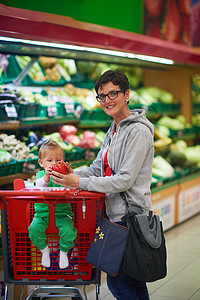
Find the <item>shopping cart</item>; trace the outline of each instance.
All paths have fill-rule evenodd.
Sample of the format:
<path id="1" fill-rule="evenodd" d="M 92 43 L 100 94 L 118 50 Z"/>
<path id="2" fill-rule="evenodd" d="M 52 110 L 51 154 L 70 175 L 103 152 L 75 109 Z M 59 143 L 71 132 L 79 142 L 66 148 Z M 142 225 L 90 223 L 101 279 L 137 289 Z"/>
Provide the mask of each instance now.
<path id="1" fill-rule="evenodd" d="M 66 297 L 78 300 L 82 300 L 87 299 L 86 286 L 92 284 L 96 284 L 96 299 L 99 300 L 100 290 L 100 270 L 88 263 L 85 259 L 94 235 L 97 221 L 104 208 L 104 194 L 77 190 L 68 190 L 64 188 L 25 188 L 23 180 L 18 179 L 14 181 L 14 190 L 0 191 L 2 234 L 2 242 L 5 288 L 5 300 L 8 296 L 9 284 L 24 285 L 35 285 L 41 287 L 33 289 L 26 299 L 40 299 L 46 295 L 46 297 Z M 56 204 L 63 202 L 70 202 L 74 215 L 74 224 L 77 229 L 77 238 L 75 239 L 74 246 L 68 253 L 69 265 L 67 269 L 60 269 L 58 264 L 59 242 L 58 230 L 55 226 L 55 219 L 54 214 Z M 48 204 L 49 208 L 49 225 L 46 231 L 47 243 L 50 249 L 51 265 L 49 268 L 44 268 L 41 264 L 41 253 L 33 244 L 28 236 L 28 228 L 34 216 L 34 202 L 44 202 Z M 80 286 L 83 285 L 84 296 L 79 288 L 74 286 Z"/>

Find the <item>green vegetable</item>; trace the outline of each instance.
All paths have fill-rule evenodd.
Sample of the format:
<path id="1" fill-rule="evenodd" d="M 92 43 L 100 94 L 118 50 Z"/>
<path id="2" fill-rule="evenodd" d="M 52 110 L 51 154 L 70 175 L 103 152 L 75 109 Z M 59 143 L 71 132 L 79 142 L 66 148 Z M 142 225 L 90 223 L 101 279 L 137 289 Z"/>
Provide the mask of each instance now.
<path id="1" fill-rule="evenodd" d="M 185 154 L 179 151 L 175 150 L 171 150 L 169 154 L 169 158 L 170 158 L 172 164 L 176 166 L 184 167 L 185 163 L 186 163 L 187 159 Z"/>
<path id="2" fill-rule="evenodd" d="M 174 175 L 174 171 L 175 171 L 173 167 L 169 164 L 167 160 L 160 156 L 155 156 L 157 157 L 154 157 L 152 173 L 153 176 L 163 177 L 165 178 L 172 177 Z"/>
<path id="3" fill-rule="evenodd" d="M 11 161 L 12 161 L 12 157 L 9 152 L 8 152 L 5 150 L 0 148 L 0 163 L 7 163 Z"/>

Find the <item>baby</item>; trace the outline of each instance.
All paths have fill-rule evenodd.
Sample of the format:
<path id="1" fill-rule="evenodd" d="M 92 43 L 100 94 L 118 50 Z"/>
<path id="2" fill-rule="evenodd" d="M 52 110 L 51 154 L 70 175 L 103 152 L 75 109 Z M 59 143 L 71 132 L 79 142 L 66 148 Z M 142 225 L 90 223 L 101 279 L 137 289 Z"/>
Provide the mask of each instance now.
<path id="1" fill-rule="evenodd" d="M 56 226 L 59 230 L 60 242 L 60 250 L 59 265 L 60 269 L 64 269 L 68 267 L 69 264 L 67 255 L 69 250 L 74 246 L 74 240 L 77 236 L 77 231 L 74 226 L 73 219 L 73 214 L 72 209 L 70 203 L 64 203 L 58 203 L 55 208 L 55 222 Z M 48 140 L 41 145 L 39 152 L 39 159 L 38 161 L 40 165 L 44 170 L 36 172 L 36 186 L 41 187 L 62 187 L 54 183 L 53 183 L 50 176 L 52 171 L 52 166 L 59 163 L 64 163 L 65 154 L 64 151 L 59 144 L 52 140 Z M 49 221 L 49 209 L 47 204 L 43 203 L 35 203 L 35 214 L 32 222 L 28 229 L 29 231 L 29 236 L 34 245 L 41 251 L 42 255 L 42 259 L 41 264 L 45 267 L 50 267 L 50 250 L 46 242 L 46 236 L 45 232 L 48 227 Z M 71 167 L 65 164 L 69 173 Z"/>

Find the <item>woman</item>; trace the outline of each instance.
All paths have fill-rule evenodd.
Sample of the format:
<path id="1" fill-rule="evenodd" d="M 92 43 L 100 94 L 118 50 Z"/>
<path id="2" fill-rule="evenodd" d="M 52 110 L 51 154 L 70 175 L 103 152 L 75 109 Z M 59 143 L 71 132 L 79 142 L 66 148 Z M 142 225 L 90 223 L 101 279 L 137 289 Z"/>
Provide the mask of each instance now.
<path id="1" fill-rule="evenodd" d="M 84 190 L 100 192 L 106 193 L 106 213 L 111 222 L 121 223 L 121 218 L 128 212 L 127 205 L 130 211 L 134 211 L 136 207 L 141 208 L 144 213 L 148 213 L 151 206 L 151 193 L 150 189 L 152 173 L 152 168 L 154 153 L 154 144 L 153 139 L 154 131 L 153 126 L 145 116 L 145 111 L 141 109 L 130 111 L 128 107 L 129 95 L 129 84 L 128 79 L 124 73 L 120 70 L 108 70 L 97 81 L 95 87 L 97 95 L 96 97 L 105 113 L 113 117 L 114 120 L 107 133 L 101 148 L 96 158 L 90 167 L 64 175 L 56 172 L 52 172 L 52 180 L 56 183 L 69 188 L 80 188 Z M 107 281 L 108 287 L 116 299 L 121 300 L 127 299 L 132 300 L 140 299 L 147 300 L 149 299 L 146 283 L 134 280 L 120 270 L 116 277 L 107 276 Z M 119 194 L 125 191 L 126 201 Z"/>

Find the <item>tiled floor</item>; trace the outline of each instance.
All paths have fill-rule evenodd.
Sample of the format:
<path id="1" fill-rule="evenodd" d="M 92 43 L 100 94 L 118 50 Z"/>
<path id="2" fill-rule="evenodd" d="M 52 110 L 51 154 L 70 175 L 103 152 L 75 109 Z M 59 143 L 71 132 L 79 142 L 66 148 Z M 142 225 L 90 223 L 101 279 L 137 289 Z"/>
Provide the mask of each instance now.
<path id="1" fill-rule="evenodd" d="M 168 275 L 164 279 L 148 284 L 148 287 L 150 296 L 150 300 L 200 300 L 200 214 L 185 222 L 166 232 L 165 233 L 168 255 Z M 113 300 L 115 299 L 108 290 L 106 282 L 106 274 L 102 272 L 100 295 L 100 300 Z M 87 296 L 87 300 L 96 300 L 96 285 L 90 285 L 86 287 Z M 83 286 L 78 287 L 82 290 Z M 59 298 L 50 298 L 54 300 Z M 126 300 L 132 300 L 130 299 L 123 299 Z"/>
<path id="2" fill-rule="evenodd" d="M 151 300 L 189 300 L 200 300 L 200 213 L 199 215 L 170 230 L 165 233 L 168 255 L 168 273 L 167 277 L 161 280 L 148 284 L 148 287 Z M 111 300 L 115 299 L 108 290 L 106 283 L 106 276 L 103 272 L 100 292 L 101 300 Z M 95 286 L 90 285 L 86 288 L 88 300 L 96 300 L 95 291 Z M 129 300 L 128 298 L 123 300 Z"/>

